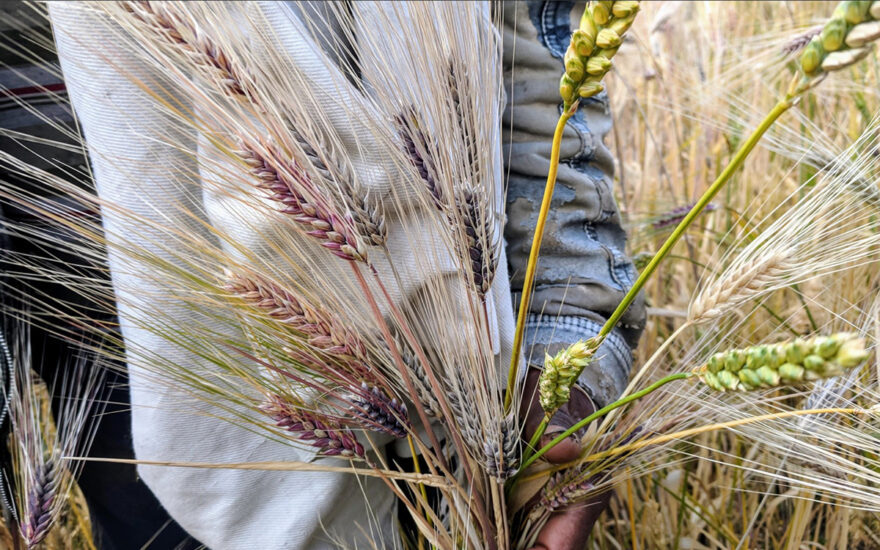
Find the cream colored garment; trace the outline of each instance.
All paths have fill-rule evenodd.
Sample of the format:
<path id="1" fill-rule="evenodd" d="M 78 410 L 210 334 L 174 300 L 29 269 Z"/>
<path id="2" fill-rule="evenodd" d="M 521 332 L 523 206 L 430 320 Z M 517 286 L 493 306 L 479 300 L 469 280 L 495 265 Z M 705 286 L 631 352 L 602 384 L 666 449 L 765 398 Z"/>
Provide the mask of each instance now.
<path id="1" fill-rule="evenodd" d="M 51 3 L 50 13 L 69 94 L 87 141 L 97 189 L 102 200 L 122 207 L 166 229 L 148 228 L 105 207 L 103 222 L 111 242 L 109 259 L 123 335 L 129 348 L 148 350 L 175 363 L 209 371 L 211 367 L 190 352 L 139 326 L 138 313 L 155 305 L 150 298 L 168 293 L 147 262 L 128 256 L 113 244 L 133 243 L 151 250 L 152 255 L 183 267 L 175 232 L 198 236 L 221 247 L 204 223 L 236 236 L 251 249 L 260 249 L 262 236 L 273 232 L 270 220 L 238 226 L 228 198 L 215 193 L 201 181 L 180 181 L 181 171 L 209 176 L 199 161 L 213 157 L 211 148 L 193 134 L 183 148 L 200 151 L 198 159 L 159 140 L 174 126 L 131 78 L 150 83 L 155 75 L 148 66 L 114 41 L 114 32 L 103 18 L 80 3 Z M 141 466 L 139 472 L 167 510 L 193 536 L 214 550 L 333 548 L 327 533 L 363 546 L 365 539 L 393 541 L 394 498 L 381 481 L 321 472 L 271 472 Z M 312 453 L 268 440 L 262 436 L 197 412 L 207 406 L 194 404 L 190 413 L 181 412 L 181 404 L 189 401 L 187 394 L 159 385 L 129 351 L 134 447 L 139 459 L 190 462 L 300 461 L 313 459 Z M 281 3 L 259 3 L 292 63 L 310 78 L 301 84 L 321 87 L 328 65 L 292 11 Z M 513 326 L 506 263 L 503 252 L 489 301 L 499 368 L 510 354 Z M 357 141 L 356 165 L 365 185 L 384 198 L 393 182 L 369 164 L 383 158 L 377 145 L 370 156 L 370 145 L 353 120 L 340 117 L 332 121 L 342 135 Z M 398 258 L 408 258 L 414 268 L 419 260 L 407 251 L 409 246 L 437 247 L 435 235 L 425 234 L 422 242 L 412 243 L 413 228 L 419 227 L 418 220 L 389 220 L 389 246 Z M 417 277 L 454 280 L 455 262 L 438 260 L 434 274 L 424 268 L 404 269 L 404 288 L 390 289 L 397 300 L 405 300 L 427 282 Z M 216 323 L 209 312 L 201 312 L 166 299 L 162 311 L 184 323 Z M 347 269 L 345 261 L 327 261 L 328 276 L 338 276 Z M 235 322 L 217 323 L 217 330 L 236 335 Z M 181 214 L 188 211 L 202 213 L 203 219 L 192 219 Z M 501 194 L 500 168 L 495 177 Z M 340 464 L 332 459 L 318 459 L 329 464 Z M 377 13 L 388 8 L 377 3 Z M 389 269 L 379 261 L 379 272 Z M 442 259 L 439 252 L 428 256 Z"/>

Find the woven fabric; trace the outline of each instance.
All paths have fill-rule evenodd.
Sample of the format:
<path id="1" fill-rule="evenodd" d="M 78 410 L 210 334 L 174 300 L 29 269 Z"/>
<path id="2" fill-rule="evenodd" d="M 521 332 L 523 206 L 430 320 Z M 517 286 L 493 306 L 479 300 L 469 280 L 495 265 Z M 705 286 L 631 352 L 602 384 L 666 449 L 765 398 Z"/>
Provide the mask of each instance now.
<path id="1" fill-rule="evenodd" d="M 120 41 L 119 31 L 85 3 L 54 3 L 49 7 L 69 94 L 87 142 L 98 193 L 104 204 L 103 221 L 110 247 L 109 260 L 123 334 L 128 348 L 135 453 L 140 460 L 191 462 L 311 461 L 314 457 L 309 451 L 296 449 L 211 417 L 213 412 L 208 405 L 194 404 L 186 393 L 163 384 L 143 362 L 148 352 L 164 360 L 210 374 L 212 367 L 190 351 L 169 341 L 139 323 L 144 313 L 159 308 L 179 325 L 215 326 L 218 333 L 241 339 L 236 323 L 216 318 L 214 312 L 194 309 L 176 300 L 149 262 L 125 254 L 120 247 L 139 246 L 149 251 L 149 256 L 186 270 L 192 267 L 180 258 L 199 254 L 174 237 L 178 233 L 233 252 L 229 244 L 219 244 L 212 228 L 236 237 L 236 244 L 252 250 L 269 250 L 263 239 L 277 229 L 270 218 L 242 225 L 231 198 L 215 192 L 216 183 L 179 174 L 210 176 L 203 168 L 216 154 L 206 140 L 194 135 L 180 135 L 179 128 L 136 83 L 162 82 L 161 77 Z M 168 511 L 192 535 L 214 550 L 255 548 L 288 549 L 335 547 L 339 540 L 361 545 L 370 540 L 393 540 L 393 496 L 381 481 L 337 473 L 252 471 L 139 466 L 140 474 Z M 408 257 L 412 265 L 397 265 L 403 276 L 403 286 L 390 288 L 394 299 L 404 301 L 428 284 L 451 284 L 458 279 L 455 262 L 442 257 L 436 235 L 412 230 L 426 225 L 416 218 L 390 221 L 388 246 L 399 259 Z M 338 95 L 338 76 L 295 14 L 285 4 L 268 2 L 259 4 L 275 37 L 305 86 L 331 86 Z M 379 147 L 369 143 L 357 122 L 329 111 L 323 113 L 350 144 L 352 160 L 367 186 L 379 194 L 396 182 L 369 175 L 388 173 L 373 166 L 384 158 Z M 509 357 L 514 326 L 504 254 L 488 301 L 499 370 Z M 326 276 L 343 277 L 349 272 L 344 261 L 327 256 Z M 415 249 L 434 259 L 432 271 L 419 263 Z M 187 105 L 186 97 L 165 97 L 170 103 Z M 391 267 L 378 260 L 377 269 L 387 275 Z M 179 147 L 172 147 L 163 137 L 171 135 Z M 185 153 L 197 149 L 197 158 Z M 332 459 L 316 459 L 337 465 Z M 455 287 L 449 293 L 455 301 Z"/>

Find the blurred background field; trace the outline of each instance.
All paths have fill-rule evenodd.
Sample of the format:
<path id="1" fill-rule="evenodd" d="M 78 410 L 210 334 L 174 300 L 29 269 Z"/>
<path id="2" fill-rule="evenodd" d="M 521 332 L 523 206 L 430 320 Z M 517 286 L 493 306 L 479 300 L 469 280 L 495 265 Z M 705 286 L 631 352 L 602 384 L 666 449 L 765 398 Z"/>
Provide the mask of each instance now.
<path id="1" fill-rule="evenodd" d="M 695 201 L 729 160 L 742 139 L 784 93 L 793 73 L 794 48 L 829 16 L 835 4 L 823 2 L 646 2 L 607 82 L 616 126 L 609 143 L 618 159 L 618 198 L 630 232 L 630 251 L 638 261 L 650 258 L 675 224 L 666 225 L 679 208 Z M 619 486 L 610 511 L 593 534 L 592 548 L 612 549 L 869 549 L 880 548 L 880 518 L 875 514 L 836 505 L 818 491 L 801 491 L 780 483 L 770 486 L 745 472 L 713 463 L 716 451 L 754 458 L 765 450 L 726 431 L 698 437 L 686 450 L 703 459 L 666 467 Z M 779 212 L 775 209 L 831 159 L 858 138 L 878 112 L 878 66 L 876 53 L 843 74 L 833 75 L 780 120 L 713 204 L 714 210 L 702 216 L 648 286 L 649 321 L 635 364 L 643 363 L 685 319 L 689 300 L 705 272 L 722 268 L 717 259 L 726 249 L 748 241 L 758 219 L 770 223 Z M 877 292 L 876 268 L 821 279 L 772 295 L 765 305 L 738 320 L 737 337 L 745 341 L 764 342 L 843 322 L 857 323 L 871 313 L 862 298 Z M 686 362 L 687 339 L 669 357 Z M 877 156 L 875 138 L 864 155 Z"/>
<path id="2" fill-rule="evenodd" d="M 671 229 L 679 209 L 695 201 L 728 161 L 740 142 L 783 93 L 791 77 L 798 41 L 828 18 L 835 4 L 822 2 L 645 2 L 606 82 L 616 127 L 607 140 L 618 160 L 617 185 L 619 203 L 630 233 L 630 252 L 638 262 L 650 258 Z M 712 461 L 715 453 L 754 458 L 766 450 L 729 432 L 714 432 L 682 445 L 682 452 L 703 459 L 654 465 L 654 472 L 618 485 L 611 507 L 592 534 L 590 549 L 711 549 L 760 548 L 785 550 L 880 549 L 880 516 L 841 505 L 817 491 L 805 491 L 751 476 L 747 470 L 733 469 Z M 878 111 L 878 60 L 874 54 L 853 68 L 831 77 L 782 118 L 707 212 L 687 235 L 648 286 L 649 321 L 635 364 L 643 363 L 685 319 L 690 298 L 699 286 L 705 270 L 720 269 L 720 254 L 751 239 L 758 220 L 773 221 L 777 207 L 863 132 Z M 876 272 L 855 269 L 842 278 L 834 276 L 774 294 L 763 307 L 743 314 L 736 337 L 751 343 L 783 338 L 840 321 L 858 322 L 870 314 L 869 305 L 860 302 L 880 280 Z M 48 550 L 95 548 L 88 534 L 88 514 L 79 495 L 73 508 L 43 546 Z M 671 347 L 669 370 L 687 365 L 688 338 Z M 0 525 L 0 547 L 11 547 L 11 539 Z M 780 468 L 799 468 L 793 460 Z M 875 158 L 876 150 L 862 152 Z"/>

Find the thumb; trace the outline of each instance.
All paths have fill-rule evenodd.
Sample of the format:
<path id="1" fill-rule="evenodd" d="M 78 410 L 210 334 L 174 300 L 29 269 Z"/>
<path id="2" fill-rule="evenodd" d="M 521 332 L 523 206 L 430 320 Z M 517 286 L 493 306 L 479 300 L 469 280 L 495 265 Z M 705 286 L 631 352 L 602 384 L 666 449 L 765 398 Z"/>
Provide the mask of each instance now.
<path id="1" fill-rule="evenodd" d="M 545 432 L 541 439 L 541 447 L 546 446 L 554 439 L 596 410 L 594 403 L 581 387 L 573 386 L 569 402 L 558 410 L 551 419 Z M 554 463 L 562 463 L 571 461 L 578 458 L 582 450 L 580 438 L 583 434 L 577 432 L 571 436 L 560 442 L 544 455 L 547 461 Z"/>

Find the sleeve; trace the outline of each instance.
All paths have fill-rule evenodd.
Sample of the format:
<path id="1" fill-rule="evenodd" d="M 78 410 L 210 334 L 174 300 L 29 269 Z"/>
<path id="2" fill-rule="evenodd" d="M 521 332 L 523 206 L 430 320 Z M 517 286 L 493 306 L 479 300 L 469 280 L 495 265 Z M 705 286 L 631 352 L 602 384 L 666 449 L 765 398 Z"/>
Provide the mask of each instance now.
<path id="1" fill-rule="evenodd" d="M 568 123 L 562 139 L 559 172 L 541 249 L 534 292 L 526 326 L 526 357 L 533 363 L 541 363 L 545 351 L 552 353 L 576 341 L 594 336 L 634 282 L 635 270 L 625 251 L 626 237 L 613 193 L 614 159 L 602 140 L 612 127 L 607 95 L 603 93 L 583 102 Z M 505 234 L 513 291 L 521 290 L 549 164 L 552 135 L 562 107 L 557 84 L 564 67 L 562 59 L 572 31 L 573 12 L 578 9 L 573 2 L 533 1 L 503 4 L 505 83 L 509 103 L 503 117 L 506 168 L 509 173 Z M 599 350 L 600 359 L 583 372 L 579 383 L 600 407 L 614 400 L 626 387 L 632 362 L 632 348 L 636 346 L 645 322 L 644 300 L 638 298 Z"/>
<path id="2" fill-rule="evenodd" d="M 161 77 L 116 40 L 120 33 L 87 3 L 61 2 L 50 4 L 50 15 L 56 35 L 56 42 L 70 97 L 88 147 L 96 187 L 102 202 L 119 207 L 101 212 L 109 246 L 109 264 L 119 308 L 120 327 L 128 349 L 132 415 L 132 430 L 136 456 L 143 460 L 198 462 L 307 461 L 307 453 L 219 419 L 209 410 L 194 410 L 189 395 L 156 382 L 154 375 L 131 360 L 131 349 L 152 350 L 175 363 L 191 365 L 194 371 L 210 372 L 211 365 L 194 353 L 138 326 L 138 307 L 164 291 L 158 280 L 149 274 L 153 266 L 143 258 L 147 256 L 186 268 L 178 242 L 168 236 L 180 232 L 213 241 L 199 180 L 181 181 L 180 174 L 197 174 L 196 135 L 186 137 L 137 83 L 162 82 Z M 371 540 L 389 537 L 390 520 L 377 527 L 372 518 L 391 518 L 395 499 L 379 481 L 344 474 L 323 472 L 281 472 L 141 466 L 138 472 L 171 515 L 198 540 L 214 550 L 335 548 L 327 533 L 361 539 L 347 542 L 350 546 L 370 545 Z M 212 319 L 202 319 L 185 304 L 169 302 L 163 314 L 183 322 L 206 323 Z M 130 212 L 152 223 L 146 227 L 119 213 Z M 145 254 L 131 256 L 120 252 L 131 246 L 143 247 Z M 177 134 L 177 148 L 160 137 Z M 183 98 L 162 97 L 167 102 L 187 103 Z M 231 322 L 218 330 L 237 330 Z"/>

